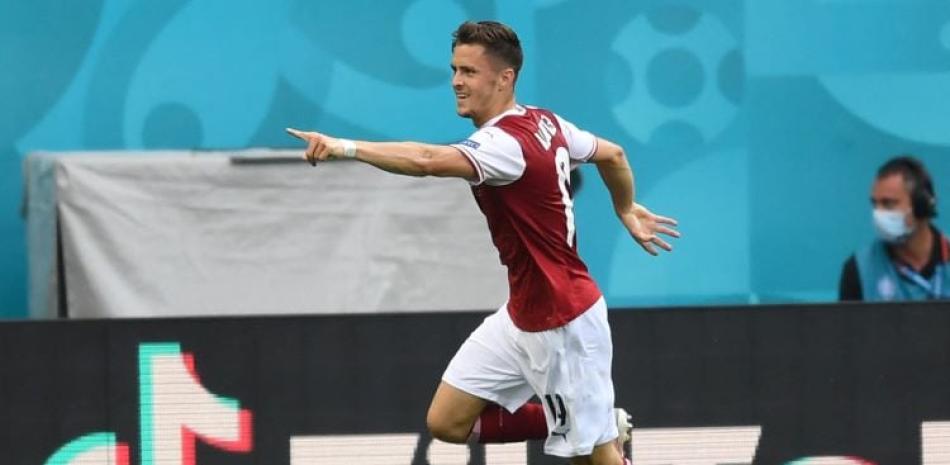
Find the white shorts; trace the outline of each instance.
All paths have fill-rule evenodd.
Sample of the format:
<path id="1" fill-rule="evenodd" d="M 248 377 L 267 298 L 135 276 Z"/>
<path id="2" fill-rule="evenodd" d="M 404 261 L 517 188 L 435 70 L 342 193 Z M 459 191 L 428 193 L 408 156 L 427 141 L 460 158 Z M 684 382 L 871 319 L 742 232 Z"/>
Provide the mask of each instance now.
<path id="1" fill-rule="evenodd" d="M 500 405 L 510 412 L 517 410 L 536 394 L 544 405 L 549 434 L 544 447 L 547 454 L 563 457 L 588 456 L 595 446 L 614 440 L 618 435 L 614 411 L 614 392 L 611 376 L 612 346 L 605 302 L 602 297 L 589 309 L 563 327 L 539 332 L 524 332 L 514 325 L 505 306 L 485 319 L 462 345 L 449 364 L 443 376 L 443 381 L 463 391 Z"/>

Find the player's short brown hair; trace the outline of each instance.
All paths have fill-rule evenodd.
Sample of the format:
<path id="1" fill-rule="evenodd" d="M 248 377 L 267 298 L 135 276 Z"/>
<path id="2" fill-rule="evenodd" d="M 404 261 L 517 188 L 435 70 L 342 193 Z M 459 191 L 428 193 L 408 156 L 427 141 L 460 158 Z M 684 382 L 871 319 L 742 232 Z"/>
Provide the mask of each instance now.
<path id="1" fill-rule="evenodd" d="M 452 51 L 459 44 L 471 45 L 475 44 L 482 45 L 487 53 L 501 60 L 507 65 L 514 69 L 516 76 L 520 73 L 523 60 L 523 54 L 519 38 L 512 28 L 502 23 L 494 21 L 481 21 L 477 22 L 467 21 L 459 26 L 453 34 Z"/>

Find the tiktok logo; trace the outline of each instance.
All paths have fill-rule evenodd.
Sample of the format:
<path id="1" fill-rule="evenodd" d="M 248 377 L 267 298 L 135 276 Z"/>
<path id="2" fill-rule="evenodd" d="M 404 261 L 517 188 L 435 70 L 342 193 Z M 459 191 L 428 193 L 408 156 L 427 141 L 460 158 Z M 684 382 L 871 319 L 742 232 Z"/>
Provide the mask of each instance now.
<path id="1" fill-rule="evenodd" d="M 252 419 L 250 411 L 241 408 L 237 400 L 219 396 L 209 392 L 202 386 L 196 369 L 193 353 L 183 353 L 178 343 L 147 343 L 139 345 L 139 369 L 141 452 L 141 465 L 172 464 L 195 465 L 195 444 L 199 439 L 217 448 L 234 453 L 249 453 L 252 449 Z M 46 465 L 129 465 L 129 445 L 118 440 L 114 432 L 97 432 L 85 435 L 61 447 L 46 461 Z"/>

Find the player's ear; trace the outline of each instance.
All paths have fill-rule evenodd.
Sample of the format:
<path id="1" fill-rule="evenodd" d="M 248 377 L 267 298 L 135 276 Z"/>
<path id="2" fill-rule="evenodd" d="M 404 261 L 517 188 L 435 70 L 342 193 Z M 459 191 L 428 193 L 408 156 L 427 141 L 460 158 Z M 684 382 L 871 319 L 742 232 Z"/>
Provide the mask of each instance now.
<path id="1" fill-rule="evenodd" d="M 509 88 L 513 88 L 514 83 L 515 79 L 515 72 L 513 68 L 504 68 L 500 74 L 499 85 L 501 89 Z"/>

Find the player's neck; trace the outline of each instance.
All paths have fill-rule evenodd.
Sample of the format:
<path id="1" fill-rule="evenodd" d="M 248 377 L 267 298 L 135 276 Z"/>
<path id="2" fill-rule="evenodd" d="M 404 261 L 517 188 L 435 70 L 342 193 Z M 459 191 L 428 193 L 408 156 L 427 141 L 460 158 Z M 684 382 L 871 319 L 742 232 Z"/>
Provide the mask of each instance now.
<path id="1" fill-rule="evenodd" d="M 478 118 L 473 121 L 476 127 L 481 127 L 486 123 L 501 114 L 515 108 L 516 104 L 514 96 L 513 95 L 493 105 L 491 105 L 484 115 Z"/>

